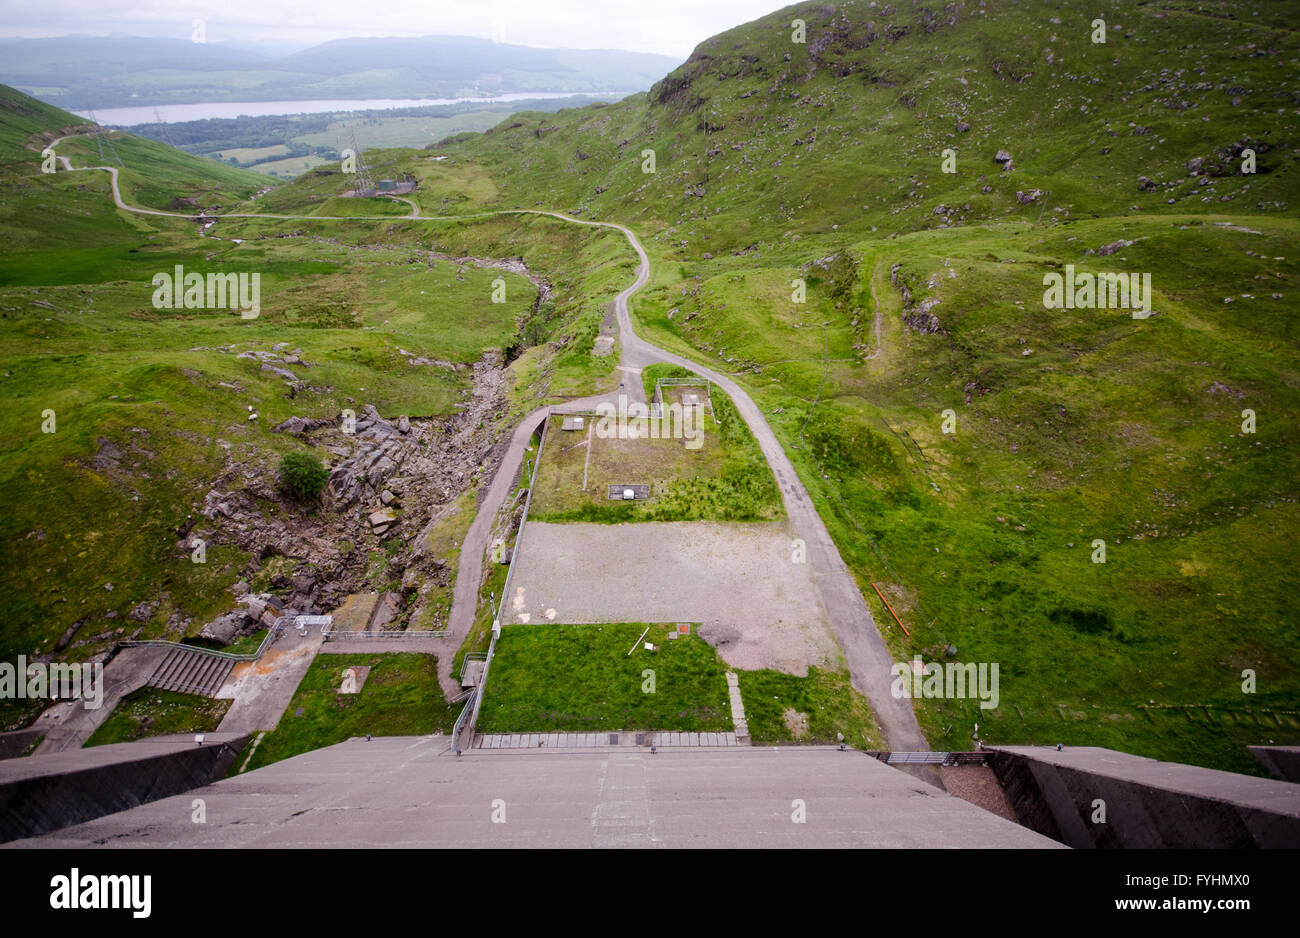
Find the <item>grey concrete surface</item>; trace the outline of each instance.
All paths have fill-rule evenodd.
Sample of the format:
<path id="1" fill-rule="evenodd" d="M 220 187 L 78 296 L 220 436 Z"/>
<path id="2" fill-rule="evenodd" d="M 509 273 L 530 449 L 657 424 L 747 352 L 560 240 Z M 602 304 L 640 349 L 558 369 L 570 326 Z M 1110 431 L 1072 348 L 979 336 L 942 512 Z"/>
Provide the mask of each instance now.
<path id="1" fill-rule="evenodd" d="M 389 737 L 345 742 L 210 785 L 199 790 L 10 845 L 14 847 L 356 847 L 842 847 L 1060 847 L 1048 839 L 929 786 L 862 754 L 825 748 L 750 748 L 588 753 L 539 750 L 472 751 L 459 758 L 447 750 L 446 737 Z M 206 824 L 191 822 L 191 799 L 206 801 Z M 794 822 L 802 801 L 805 822 Z"/>
<path id="2" fill-rule="evenodd" d="M 169 736 L 0 762 L 0 840 L 29 837 L 117 812 L 203 786 L 225 776 L 247 739 L 247 735 L 214 733 L 205 735 L 203 745 L 196 744 L 194 735 Z"/>
<path id="3" fill-rule="evenodd" d="M 1187 848 L 1300 847 L 1300 785 L 1195 766 L 1165 762 L 1097 747 L 994 747 L 989 762 L 1020 822 L 1033 829 L 1075 847 Z M 1104 802 L 1105 821 L 1097 821 L 1097 801 Z"/>
<path id="4" fill-rule="evenodd" d="M 121 698 L 144 686 L 168 652 L 167 647 L 125 647 L 104 666 L 103 679 L 105 686 L 100 707 L 88 709 L 84 700 L 65 701 L 50 706 L 36 719 L 30 728 L 43 732 L 44 738 L 34 753 L 40 756 L 78 749 L 111 714 Z"/>
<path id="5" fill-rule="evenodd" d="M 318 628 L 311 628 L 305 637 L 290 627 L 255 661 L 238 663 L 230 673 L 225 684 L 216 696 L 220 699 L 233 699 L 232 704 L 218 728 L 220 732 L 248 733 L 275 728 L 324 641 Z"/>
<path id="6" fill-rule="evenodd" d="M 809 564 L 792 563 L 792 536 L 786 523 L 718 523 L 697 521 L 608 524 L 529 522 L 525 549 L 519 552 L 501 614 L 502 623 L 696 622 L 731 630 L 735 637 L 717 648 L 727 665 L 750 670 L 771 669 L 806 677 L 809 666 L 839 668 L 840 653 Z"/>
<path id="7" fill-rule="evenodd" d="M 0 733 L 0 760 L 21 757 L 31 745 L 42 737 L 42 730 L 29 728 L 13 731 Z"/>

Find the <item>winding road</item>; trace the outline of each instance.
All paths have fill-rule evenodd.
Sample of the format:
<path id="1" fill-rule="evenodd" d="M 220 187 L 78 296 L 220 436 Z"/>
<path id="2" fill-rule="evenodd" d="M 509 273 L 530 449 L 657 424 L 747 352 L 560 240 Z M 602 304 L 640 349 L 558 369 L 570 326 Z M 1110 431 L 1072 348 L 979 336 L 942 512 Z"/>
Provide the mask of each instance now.
<path id="1" fill-rule="evenodd" d="M 891 750 L 920 751 L 929 749 L 908 699 L 895 698 L 891 693 L 893 661 L 852 574 L 843 561 L 806 490 L 764 416 L 748 394 L 728 376 L 660 348 L 636 335 L 627 301 L 650 280 L 650 260 L 634 232 L 618 223 L 581 220 L 558 212 L 524 209 L 504 210 L 452 216 L 422 216 L 414 202 L 411 216 L 353 216 L 285 215 L 254 213 L 190 214 L 148 209 L 127 204 L 121 199 L 117 168 L 105 166 L 73 168 L 66 157 L 60 157 L 66 171 L 104 170 L 110 173 L 114 203 L 118 208 L 138 214 L 183 218 L 247 218 L 354 221 L 454 221 L 502 215 L 542 215 L 575 225 L 613 229 L 625 237 L 639 258 L 634 282 L 614 298 L 621 351 L 620 368 L 630 377 L 651 364 L 666 363 L 685 368 L 726 390 L 756 439 L 779 485 L 784 506 L 796 536 L 805 542 L 814 578 L 849 668 L 853 684 L 866 698 Z M 455 653 L 474 621 L 492 524 L 519 471 L 532 431 L 551 413 L 593 409 L 598 402 L 616 400 L 618 391 L 533 410 L 516 428 L 489 485 L 478 502 L 478 510 L 461 549 L 448 635 L 439 654 L 439 677 L 445 691 L 460 692 L 449 671 Z"/>

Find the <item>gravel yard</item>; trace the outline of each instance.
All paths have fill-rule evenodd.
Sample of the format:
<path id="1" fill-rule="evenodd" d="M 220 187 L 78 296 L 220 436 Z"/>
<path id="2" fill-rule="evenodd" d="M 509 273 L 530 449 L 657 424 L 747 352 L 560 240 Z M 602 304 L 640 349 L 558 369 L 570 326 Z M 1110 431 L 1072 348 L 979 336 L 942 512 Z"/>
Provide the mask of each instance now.
<path id="1" fill-rule="evenodd" d="M 756 523 L 658 522 L 633 524 L 531 523 L 527 523 L 501 619 L 514 623 L 680 622 L 701 623 L 700 635 L 716 647 L 729 666 L 746 669 L 769 668 L 804 677 L 809 665 L 839 667 L 841 655 L 807 563 L 793 563 L 792 535 L 784 522 Z"/>

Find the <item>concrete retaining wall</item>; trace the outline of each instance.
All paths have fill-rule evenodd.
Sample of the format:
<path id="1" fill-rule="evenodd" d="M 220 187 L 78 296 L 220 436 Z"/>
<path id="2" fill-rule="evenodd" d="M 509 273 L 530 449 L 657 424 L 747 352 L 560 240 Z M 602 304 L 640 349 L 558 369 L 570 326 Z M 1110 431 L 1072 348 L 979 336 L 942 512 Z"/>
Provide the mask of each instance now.
<path id="1" fill-rule="evenodd" d="M 39 739 L 44 735 L 42 729 L 28 729 L 0 733 L 0 760 L 19 757 Z"/>
<path id="2" fill-rule="evenodd" d="M 196 744 L 193 735 L 171 736 L 0 762 L 0 842 L 37 835 L 120 811 L 209 784 L 225 776 L 248 739 L 248 734 L 207 734 L 203 745 Z"/>
<path id="3" fill-rule="evenodd" d="M 988 759 L 1022 825 L 1076 848 L 1191 848 L 1300 847 L 1300 785 L 1193 766 L 1163 762 L 1095 747 L 1068 747 L 1064 750 L 1030 747 L 998 747 Z M 1104 802 L 1105 822 L 1094 821 L 1098 800 Z"/>

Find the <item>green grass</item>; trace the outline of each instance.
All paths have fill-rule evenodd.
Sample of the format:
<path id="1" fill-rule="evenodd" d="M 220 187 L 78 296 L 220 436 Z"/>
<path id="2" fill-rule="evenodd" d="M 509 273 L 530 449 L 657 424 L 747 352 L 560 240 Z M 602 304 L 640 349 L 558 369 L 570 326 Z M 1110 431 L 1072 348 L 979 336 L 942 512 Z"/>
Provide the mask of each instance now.
<path id="1" fill-rule="evenodd" d="M 145 687 L 122 698 L 111 714 L 86 741 L 86 747 L 133 741 L 139 739 L 170 734 L 215 732 L 233 701 L 211 699 L 206 697 Z"/>
<path id="2" fill-rule="evenodd" d="M 476 728 L 482 733 L 547 732 L 591 732 L 613 730 L 712 731 L 729 732 L 732 728 L 724 665 L 709 645 L 693 633 L 670 641 L 666 636 L 673 626 L 651 625 L 643 641 L 655 644 L 657 651 L 648 651 L 636 640 L 646 628 L 645 623 L 598 625 L 550 625 L 504 626 L 491 667 Z M 653 692 L 647 692 L 649 673 L 653 671 Z"/>
<path id="3" fill-rule="evenodd" d="M 252 654 L 258 651 L 267 633 L 268 629 L 261 629 L 251 634 L 241 637 L 227 646 L 223 650 L 231 654 Z"/>
<path id="4" fill-rule="evenodd" d="M 847 672 L 833 672 L 811 667 L 806 677 L 801 678 L 771 670 L 737 672 L 748 726 L 753 744 L 838 744 L 840 734 L 851 747 L 861 750 L 884 748 L 882 737 L 864 697 L 853 689 Z"/>
<path id="5" fill-rule="evenodd" d="M 425 215 L 539 206 L 632 224 L 650 252 L 653 278 L 631 311 L 644 337 L 735 376 L 768 416 L 899 660 L 957 645 L 959 660 L 1001 663 L 1002 707 L 980 720 L 989 742 L 1103 741 L 1133 752 L 1251 771 L 1240 745 L 1250 737 L 1300 743 L 1300 640 L 1293 611 L 1297 400 L 1296 113 L 1277 97 L 1300 47 L 1277 9 L 1224 0 L 1209 17 L 1190 4 L 1112 4 L 1107 45 L 1088 42 L 1090 13 L 1034 0 L 948 14 L 851 0 L 833 7 L 800 4 L 718 36 L 650 92 L 612 105 L 516 115 L 484 135 L 465 134 L 431 154 L 397 149 L 366 154 L 375 175 L 416 174 Z M 166 601 L 146 630 L 156 635 L 174 610 L 201 619 L 229 602 L 223 591 L 248 561 L 233 550 L 195 571 L 174 554 L 169 536 L 223 467 L 220 439 L 253 471 L 290 445 L 232 420 L 246 401 L 264 408 L 263 427 L 295 411 L 330 414 L 364 388 L 383 408 L 449 413 L 466 387 L 455 375 L 411 374 L 394 345 L 434 357 L 444 344 L 466 356 L 503 338 L 500 319 L 479 330 L 455 313 L 471 296 L 448 283 L 419 351 L 406 343 L 421 273 L 393 269 L 423 249 L 493 258 L 521 256 L 554 287 L 551 302 L 520 310 L 506 423 L 534 407 L 616 387 L 613 360 L 591 354 L 610 299 L 631 280 L 634 257 L 620 236 L 540 218 L 510 217 L 455 223 L 223 220 L 215 233 L 247 242 L 199 241 L 187 222 L 129 217 L 108 208 L 105 174 L 36 175 L 32 136 L 51 138 L 70 118 L 16 97 L 0 110 L 0 142 L 12 151 L 0 196 L 2 361 L 11 404 L 2 417 L 4 485 L 14 509 L 0 524 L 0 584 L 7 597 L 0 648 L 45 650 L 71 624 L 92 635 L 116 627 L 138 599 L 160 592 Z M 139 287 L 178 259 L 266 270 L 271 300 L 264 322 L 245 324 L 152 311 Z M 1042 276 L 1070 262 L 1083 270 L 1151 271 L 1157 316 L 1042 308 Z M 290 405 L 281 385 L 233 358 L 188 350 L 232 340 L 271 343 L 284 335 L 321 361 L 312 382 L 334 389 Z M 262 211 L 317 213 L 344 185 L 329 165 L 257 199 Z M 156 203 L 179 194 L 233 200 L 242 181 L 193 179 L 189 164 L 172 163 L 151 192 L 139 177 L 126 181 Z M 936 747 L 977 716 L 969 708 L 921 700 L 917 717 Z M 162 454 L 155 463 L 127 445 L 128 478 L 91 471 L 100 436 Z M 915 302 L 936 300 L 937 333 L 914 332 L 893 275 Z M 1247 177 L 1217 152 L 1243 140 L 1258 147 L 1259 172 Z M 722 492 L 685 490 L 674 512 L 715 512 Z M 905 641 L 869 584 L 878 581 L 913 632 Z M 37 433 L 44 408 L 60 413 L 59 434 Z M 808 21 L 808 45 L 788 42 L 792 17 Z M 1108 563 L 1090 563 L 1092 539 L 1107 540 Z M 1258 694 L 1240 692 L 1242 670 L 1258 672 Z M 958 150 L 958 173 L 940 171 L 945 147 Z M 640 152 L 655 149 L 658 172 L 642 174 Z M 807 303 L 790 301 L 793 279 L 806 280 Z M 1011 173 L 992 161 L 1000 147 L 1015 154 Z M 1258 414 L 1256 434 L 1239 430 L 1245 408 Z M 1121 238 L 1135 243 L 1105 257 L 1096 250 Z M 955 435 L 940 430 L 946 409 L 958 417 Z M 227 398 L 217 383 L 236 381 L 247 391 Z M 1207 160 L 1212 174 L 1191 176 L 1191 159 Z"/>
<path id="6" fill-rule="evenodd" d="M 119 168 L 119 184 L 123 200 L 129 203 L 157 209 L 181 211 L 188 209 L 176 199 L 193 199 L 201 209 L 220 204 L 228 210 L 260 189 L 273 184 L 265 175 L 224 165 L 179 151 L 161 143 L 117 131 L 104 132 L 103 156 L 93 137 L 77 136 L 62 141 L 56 148 L 57 155 L 68 157 L 74 167 L 111 166 Z"/>
<path id="7" fill-rule="evenodd" d="M 367 734 L 376 735 L 424 735 L 450 732 L 460 706 L 446 704 L 437 677 L 437 658 L 432 655 L 414 653 L 319 655 L 304 676 L 276 729 L 261 739 L 249 765 L 251 769 Z M 367 665 L 371 670 L 359 695 L 338 694 L 345 668 Z"/>

